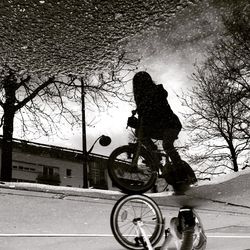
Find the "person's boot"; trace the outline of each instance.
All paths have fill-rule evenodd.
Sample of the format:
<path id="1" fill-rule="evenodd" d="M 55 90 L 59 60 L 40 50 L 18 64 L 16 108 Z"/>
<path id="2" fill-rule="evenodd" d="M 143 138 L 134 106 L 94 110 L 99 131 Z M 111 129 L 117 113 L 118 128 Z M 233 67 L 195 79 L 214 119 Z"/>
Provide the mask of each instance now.
<path id="1" fill-rule="evenodd" d="M 191 185 L 195 184 L 197 181 L 197 179 L 193 170 L 189 165 L 189 164 L 182 160 L 174 163 L 175 167 L 176 175 L 176 181 L 173 185 L 174 190 L 176 194 L 180 194 L 184 193 L 189 189 Z"/>
<path id="2" fill-rule="evenodd" d="M 185 161 L 180 160 L 178 161 L 174 161 L 176 162 L 170 164 L 166 164 L 165 169 L 164 167 L 163 175 L 167 183 L 173 186 L 173 188 L 176 194 L 182 194 L 186 192 L 193 183 L 194 185 L 197 181 L 197 179 L 193 170 Z"/>

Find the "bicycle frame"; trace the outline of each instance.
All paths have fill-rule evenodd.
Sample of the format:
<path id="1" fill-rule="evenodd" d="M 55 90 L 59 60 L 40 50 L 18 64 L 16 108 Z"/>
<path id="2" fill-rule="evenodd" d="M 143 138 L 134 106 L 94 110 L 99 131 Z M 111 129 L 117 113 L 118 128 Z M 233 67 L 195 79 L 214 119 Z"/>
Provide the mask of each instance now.
<path id="1" fill-rule="evenodd" d="M 159 163 L 156 158 L 157 158 L 156 154 L 157 155 L 161 157 L 164 157 L 165 161 L 165 164 L 171 164 L 171 162 L 168 155 L 164 152 L 165 153 L 157 152 L 153 152 L 147 148 L 146 147 L 143 143 L 141 139 L 138 137 L 136 142 L 134 143 L 128 143 L 135 146 L 136 150 L 134 151 L 135 153 L 133 156 L 133 157 L 132 161 L 131 166 L 135 168 L 139 165 L 137 165 L 139 157 L 141 152 L 141 148 L 144 148 L 148 153 L 151 157 L 152 158 L 152 162 L 154 163 L 156 168 L 159 174 L 159 170 L 163 171 L 162 170 L 163 164 Z"/>
<path id="2" fill-rule="evenodd" d="M 158 174 L 158 178 L 163 178 L 164 180 L 164 177 L 162 177 L 163 167 L 166 163 L 167 164 L 171 164 L 171 162 L 168 155 L 164 152 L 164 153 L 157 151 L 159 152 L 153 152 L 146 147 L 143 143 L 142 137 L 142 133 L 141 129 L 138 129 L 138 135 L 135 143 L 131 143 L 135 148 L 134 154 L 133 156 L 131 165 L 133 168 L 138 170 L 138 162 L 142 148 L 146 150 L 151 157 L 152 159 L 152 163 L 154 164 Z M 165 163 L 163 164 L 157 160 L 160 158 L 164 159 Z M 168 185 L 167 185 L 160 191 L 162 191 L 166 190 L 166 189 Z"/>
<path id="3" fill-rule="evenodd" d="M 153 158 L 154 158 L 154 154 L 159 154 L 159 153 L 155 153 L 150 150 L 144 145 L 143 144 L 143 131 L 141 125 L 142 121 L 140 119 L 139 123 L 139 127 L 137 129 L 137 135 L 135 135 L 136 139 L 136 143 L 138 146 L 138 150 L 137 148 L 135 159 L 135 163 L 137 162 L 139 154 L 140 154 L 140 148 L 142 147 L 146 148 L 146 149 L 150 154 L 152 157 Z M 161 153 L 166 159 L 166 163 L 171 163 L 171 162 L 168 155 L 167 155 L 165 151 L 164 154 Z M 131 127 L 132 130 L 136 128 L 132 127 Z M 130 127 L 129 124 L 128 127 Z"/>
<path id="4" fill-rule="evenodd" d="M 135 145 L 136 145 L 136 150 L 132 160 L 132 165 L 131 163 L 132 167 L 138 166 L 137 165 L 140 154 L 141 148 L 143 146 L 141 138 L 142 138 L 142 130 L 140 129 L 138 129 L 138 134 L 137 141 Z"/>
<path id="5" fill-rule="evenodd" d="M 134 224 L 137 225 L 138 229 L 138 233 L 139 239 L 141 236 L 144 240 L 146 244 L 146 246 L 144 244 L 144 247 L 148 247 L 146 248 L 149 250 L 153 250 L 153 248 L 147 235 L 144 230 L 143 225 L 144 227 L 143 221 L 142 223 L 141 219 L 137 220 L 134 220 Z"/>

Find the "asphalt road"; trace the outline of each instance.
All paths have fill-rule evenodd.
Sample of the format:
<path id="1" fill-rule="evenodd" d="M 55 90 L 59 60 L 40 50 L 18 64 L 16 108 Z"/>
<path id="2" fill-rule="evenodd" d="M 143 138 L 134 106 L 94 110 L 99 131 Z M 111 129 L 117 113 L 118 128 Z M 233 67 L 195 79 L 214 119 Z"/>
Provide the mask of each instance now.
<path id="1" fill-rule="evenodd" d="M 116 201 L 114 200 L 96 198 L 69 196 L 45 193 L 4 189 L 0 189 L 0 210 L 1 214 L 0 219 L 1 223 L 0 232 L 0 249 L 3 250 L 59 250 L 81 250 L 85 249 L 94 250 L 120 250 L 124 249 L 116 241 L 112 235 L 109 224 L 110 212 Z M 247 210 L 242 212 L 215 210 L 202 208 L 197 210 L 203 222 L 208 238 L 207 250 L 250 250 L 250 215 Z M 170 218 L 177 215 L 178 209 L 172 206 L 161 206 L 162 212 L 168 223 Z"/>

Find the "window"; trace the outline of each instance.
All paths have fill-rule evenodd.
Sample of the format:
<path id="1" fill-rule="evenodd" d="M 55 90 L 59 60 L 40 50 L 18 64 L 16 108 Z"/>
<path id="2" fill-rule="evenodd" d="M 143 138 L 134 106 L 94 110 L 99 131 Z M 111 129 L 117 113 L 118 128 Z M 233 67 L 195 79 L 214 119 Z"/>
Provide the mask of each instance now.
<path id="1" fill-rule="evenodd" d="M 34 168 L 26 167 L 19 165 L 20 166 L 16 165 L 13 165 L 12 168 L 18 171 L 18 170 L 21 171 L 32 172 L 36 172 L 36 169 Z"/>
<path id="2" fill-rule="evenodd" d="M 89 175 L 90 177 L 90 186 L 94 186 L 92 187 L 97 188 L 107 189 L 107 185 L 105 177 L 105 170 L 102 166 L 100 162 L 92 162 L 90 165 Z"/>
<path id="3" fill-rule="evenodd" d="M 72 177 L 72 169 L 66 169 L 66 177 L 68 178 Z"/>
<path id="4" fill-rule="evenodd" d="M 51 176 L 59 173 L 59 169 L 54 167 L 52 167 L 44 166 L 43 169 L 43 174 L 46 175 L 50 175 Z"/>

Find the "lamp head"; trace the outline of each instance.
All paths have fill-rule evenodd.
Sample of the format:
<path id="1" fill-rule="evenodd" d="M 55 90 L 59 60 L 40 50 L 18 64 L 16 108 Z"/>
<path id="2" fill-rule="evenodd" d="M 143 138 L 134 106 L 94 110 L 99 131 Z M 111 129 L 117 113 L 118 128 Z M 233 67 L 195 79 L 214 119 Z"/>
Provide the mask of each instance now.
<path id="1" fill-rule="evenodd" d="M 111 141 L 111 138 L 108 136 L 102 135 L 99 140 L 100 145 L 102 146 L 106 146 L 110 145 Z"/>

